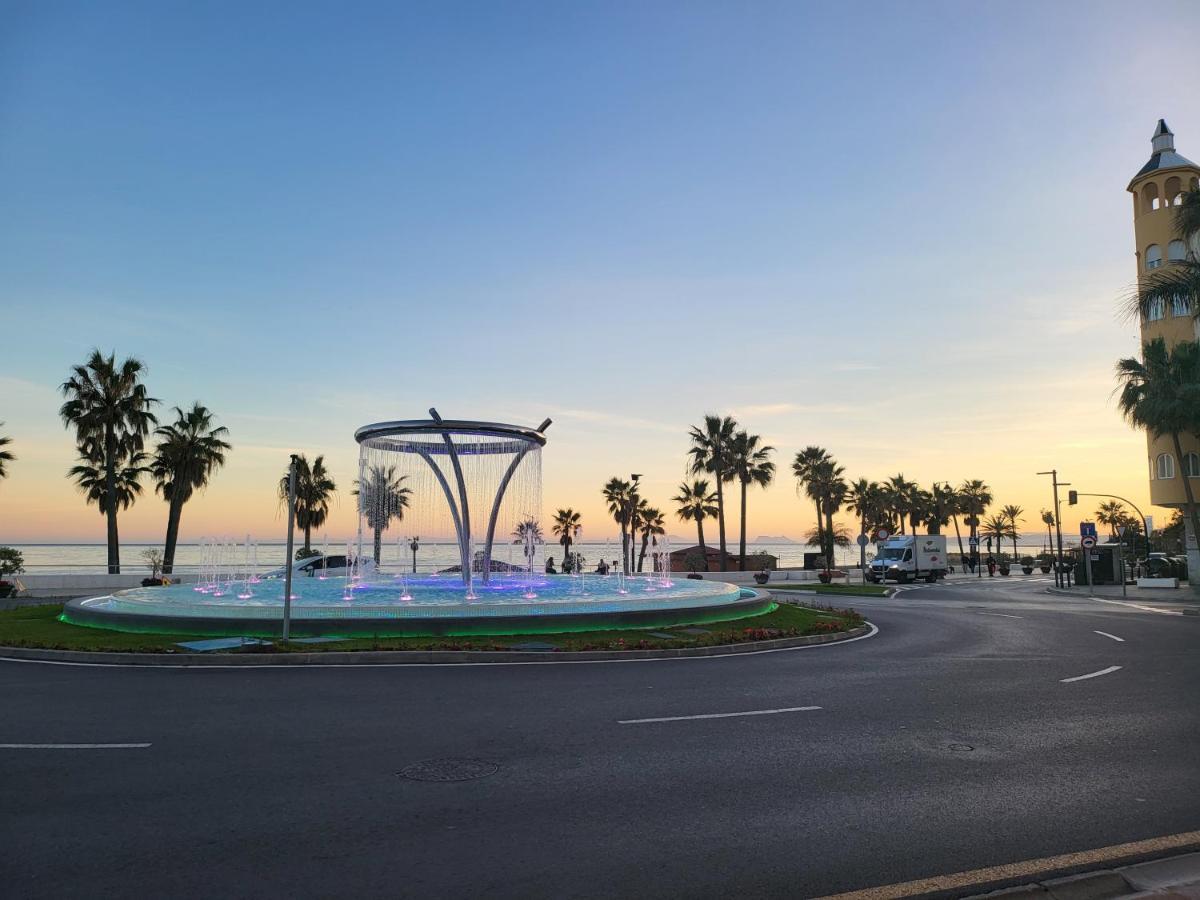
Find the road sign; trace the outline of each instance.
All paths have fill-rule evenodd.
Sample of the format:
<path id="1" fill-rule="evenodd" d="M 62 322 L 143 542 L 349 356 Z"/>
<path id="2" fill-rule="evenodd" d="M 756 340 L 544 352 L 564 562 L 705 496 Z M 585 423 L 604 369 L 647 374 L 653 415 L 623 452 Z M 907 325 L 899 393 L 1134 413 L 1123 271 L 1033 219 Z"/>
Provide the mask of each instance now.
<path id="1" fill-rule="evenodd" d="M 1096 545 L 1097 541 L 1094 536 L 1089 535 L 1082 538 L 1081 541 L 1081 545 L 1085 548 L 1090 549 Z"/>
<path id="2" fill-rule="evenodd" d="M 861 547 L 865 547 L 869 542 L 869 537 L 865 534 L 860 534 L 857 538 L 857 544 Z"/>
<path id="3" fill-rule="evenodd" d="M 973 536 L 969 538 L 969 545 L 973 547 L 977 547 L 979 545 L 979 541 L 978 537 Z"/>
<path id="4" fill-rule="evenodd" d="M 890 536 L 890 532 L 885 529 L 877 529 L 875 536 L 876 540 L 881 542 L 886 540 Z"/>
<path id="5" fill-rule="evenodd" d="M 1090 537 L 1096 540 L 1097 536 L 1097 532 L 1095 522 L 1080 522 L 1080 533 L 1081 537 Z"/>

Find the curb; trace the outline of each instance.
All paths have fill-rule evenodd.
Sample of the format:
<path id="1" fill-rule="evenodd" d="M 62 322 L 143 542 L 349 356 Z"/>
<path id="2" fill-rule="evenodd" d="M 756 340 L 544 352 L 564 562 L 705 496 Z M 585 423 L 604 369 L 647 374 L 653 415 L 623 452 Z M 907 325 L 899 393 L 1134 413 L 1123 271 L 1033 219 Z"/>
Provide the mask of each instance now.
<path id="1" fill-rule="evenodd" d="M 1109 900 L 1162 891 L 1190 885 L 1200 886 L 1200 851 L 1157 860 L 1024 884 L 984 894 L 972 895 L 965 900 L 1014 900 L 1037 897 L 1049 900 Z"/>
<path id="2" fill-rule="evenodd" d="M 1119 598 L 1113 597 L 1102 597 L 1090 594 L 1086 595 L 1081 593 L 1077 593 L 1071 590 L 1053 587 L 1045 589 L 1045 593 L 1085 599 L 1101 600 L 1102 601 L 1116 600 Z M 1200 616 L 1200 607 L 1185 607 L 1178 610 L 1169 610 L 1169 612 L 1177 612 L 1182 615 L 1187 616 Z"/>
<path id="3" fill-rule="evenodd" d="M 645 660 L 713 657 L 766 652 L 849 641 L 874 634 L 874 626 L 868 622 L 847 632 L 708 646 L 650 650 L 600 651 L 504 651 L 414 650 L 302 652 L 273 654 L 255 653 L 219 654 L 76 651 L 0 646 L 0 658 L 73 664 L 138 666 L 201 667 L 209 666 L 234 667 L 408 664 L 540 663 Z"/>

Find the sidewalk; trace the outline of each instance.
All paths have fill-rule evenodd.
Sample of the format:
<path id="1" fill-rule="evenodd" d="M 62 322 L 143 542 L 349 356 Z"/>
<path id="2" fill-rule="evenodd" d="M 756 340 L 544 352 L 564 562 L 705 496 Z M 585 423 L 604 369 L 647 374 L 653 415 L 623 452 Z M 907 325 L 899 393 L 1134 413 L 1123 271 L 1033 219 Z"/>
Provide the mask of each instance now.
<path id="1" fill-rule="evenodd" d="M 1034 882 L 981 895 L 976 895 L 970 900 L 1003 900 L 1041 897 L 1047 900 L 1099 900 L 1103 898 L 1144 898 L 1148 897 L 1179 898 L 1183 900 L 1200 900 L 1200 853 L 1191 853 L 1143 863 L 1089 872 L 1077 875 Z"/>
<path id="2" fill-rule="evenodd" d="M 1121 585 L 1106 585 L 1096 586 L 1090 589 L 1086 586 L 1073 585 L 1065 589 L 1052 587 L 1047 588 L 1051 593 L 1082 597 L 1090 597 L 1148 605 L 1165 610 L 1180 611 L 1188 615 L 1200 615 L 1200 598 L 1193 593 L 1187 583 L 1182 583 L 1178 589 L 1140 588 L 1134 585 L 1127 585 L 1123 594 Z"/>

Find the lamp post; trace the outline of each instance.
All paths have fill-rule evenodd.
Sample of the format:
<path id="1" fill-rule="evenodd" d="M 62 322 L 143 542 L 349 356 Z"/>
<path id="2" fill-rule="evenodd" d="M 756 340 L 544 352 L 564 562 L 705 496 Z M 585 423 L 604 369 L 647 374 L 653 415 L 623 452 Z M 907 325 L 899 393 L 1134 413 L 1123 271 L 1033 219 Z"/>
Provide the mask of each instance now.
<path id="1" fill-rule="evenodd" d="M 1060 507 L 1058 491 L 1060 485 L 1067 486 L 1071 483 L 1061 483 L 1057 481 L 1057 470 L 1053 469 L 1047 472 L 1038 472 L 1037 475 L 1050 475 L 1052 480 L 1054 507 L 1053 505 L 1057 540 L 1056 586 L 1064 587 L 1065 576 L 1063 570 L 1063 552 Z"/>
<path id="2" fill-rule="evenodd" d="M 294 540 L 297 455 L 293 454 L 290 458 L 288 500 L 288 517 L 286 547 L 287 558 L 285 568 L 284 611 L 282 630 L 282 641 L 288 642 L 290 634 L 292 571 Z"/>
<path id="3" fill-rule="evenodd" d="M 633 515 L 638 499 L 637 486 L 641 476 L 640 473 L 631 473 L 631 484 L 627 506 L 626 515 L 628 542 L 623 548 L 623 566 L 627 576 L 632 574 L 632 552 L 634 537 L 632 533 L 633 527 Z"/>

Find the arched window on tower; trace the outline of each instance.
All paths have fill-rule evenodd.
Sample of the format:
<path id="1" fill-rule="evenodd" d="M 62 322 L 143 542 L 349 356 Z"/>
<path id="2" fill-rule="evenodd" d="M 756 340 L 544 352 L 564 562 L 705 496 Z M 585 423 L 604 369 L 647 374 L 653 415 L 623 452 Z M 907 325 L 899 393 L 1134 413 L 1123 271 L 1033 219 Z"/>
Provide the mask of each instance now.
<path id="1" fill-rule="evenodd" d="M 1157 185 L 1153 182 L 1149 182 L 1143 187 L 1142 194 L 1142 211 L 1145 213 L 1159 208 L 1160 202 Z"/>
<path id="2" fill-rule="evenodd" d="M 1178 206 L 1182 205 L 1183 198 L 1182 185 L 1181 179 L 1177 176 L 1173 176 L 1167 180 L 1165 185 L 1164 200 L 1164 205 Z"/>
<path id="3" fill-rule="evenodd" d="M 1178 238 L 1169 242 L 1167 257 L 1169 263 L 1183 262 L 1186 258 L 1186 248 L 1184 242 Z"/>
<path id="4" fill-rule="evenodd" d="M 1150 271 L 1161 267 L 1163 260 L 1160 246 L 1156 244 L 1152 244 L 1147 247 L 1145 257 L 1145 262 L 1146 270 Z"/>
<path id="5" fill-rule="evenodd" d="M 1173 457 L 1167 453 L 1162 453 L 1157 457 L 1156 464 L 1156 477 L 1160 480 L 1169 480 L 1175 478 L 1175 469 Z"/>
<path id="6" fill-rule="evenodd" d="M 1183 465 L 1184 475 L 1189 478 L 1200 478 L 1200 455 L 1195 452 L 1189 452 L 1184 455 L 1184 463 Z"/>

